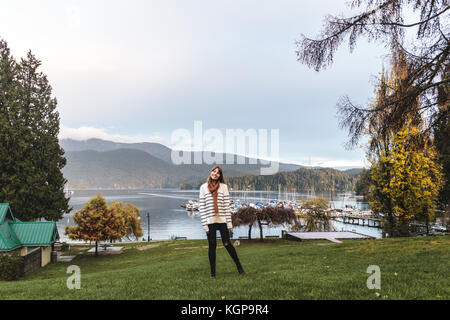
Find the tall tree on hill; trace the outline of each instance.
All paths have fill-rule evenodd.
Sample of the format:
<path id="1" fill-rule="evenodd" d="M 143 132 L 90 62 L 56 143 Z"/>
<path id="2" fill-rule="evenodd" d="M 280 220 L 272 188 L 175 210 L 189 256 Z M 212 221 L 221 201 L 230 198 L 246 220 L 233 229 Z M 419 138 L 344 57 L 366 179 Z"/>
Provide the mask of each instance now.
<path id="1" fill-rule="evenodd" d="M 59 127 L 59 114 L 56 110 L 57 100 L 51 96 L 52 90 L 45 74 L 37 70 L 42 63 L 29 51 L 26 58 L 17 63 L 11 55 L 7 44 L 4 40 L 0 40 L 0 160 L 0 202 L 9 202 L 18 218 L 25 221 L 42 218 L 57 221 L 66 213 L 70 211 L 68 204 L 69 200 L 65 195 L 64 188 L 66 181 L 61 171 L 65 164 L 64 151 L 59 145 L 58 139 Z"/>
<path id="2" fill-rule="evenodd" d="M 360 107 L 354 104 L 346 97 L 339 102 L 339 110 L 343 118 L 343 125 L 348 126 L 350 133 L 350 144 L 355 145 L 363 134 L 366 121 L 371 113 L 390 110 L 391 116 L 380 124 L 380 128 L 395 126 L 396 131 L 402 127 L 405 114 L 411 113 L 409 101 L 419 100 L 423 110 L 430 114 L 422 133 L 435 126 L 438 120 L 445 115 L 440 112 L 444 101 L 449 102 L 450 64 L 450 54 L 449 4 L 448 0 L 423 1 L 419 0 L 354 0 L 349 3 L 352 9 L 364 7 L 360 13 L 352 17 L 328 16 L 319 39 L 311 39 L 304 36 L 297 43 L 298 48 L 297 55 L 298 61 L 302 62 L 318 71 L 332 64 L 335 52 L 346 37 L 348 37 L 350 50 L 355 48 L 358 38 L 365 36 L 370 40 L 379 42 L 397 54 L 401 53 L 405 57 L 406 65 L 410 71 L 408 77 L 404 77 L 402 87 L 407 88 L 400 94 L 396 91 L 392 92 L 382 104 L 375 110 Z M 416 38 L 412 44 L 404 40 L 407 32 L 415 32 Z M 407 16 L 418 20 L 409 22 L 405 22 Z M 408 10 L 413 13 L 407 15 Z"/>
<path id="3" fill-rule="evenodd" d="M 440 118 L 434 131 L 434 142 L 439 158 L 439 162 L 442 164 L 444 176 L 446 177 L 444 184 L 439 196 L 439 203 L 441 208 L 445 213 L 445 217 L 448 224 L 450 221 L 450 113 L 448 113 L 449 104 L 444 108 L 447 108 L 445 116 Z"/>
<path id="4" fill-rule="evenodd" d="M 349 136 L 348 147 L 352 148 L 357 146 L 362 136 L 366 135 L 366 129 L 374 114 L 389 115 L 385 117 L 377 117 L 379 121 L 377 128 L 380 136 L 390 131 L 399 131 L 405 123 L 405 119 L 415 115 L 418 110 L 413 107 L 419 103 L 423 124 L 420 128 L 419 135 L 428 136 L 430 132 L 445 137 L 445 140 L 439 139 L 434 140 L 444 168 L 449 168 L 448 160 L 450 156 L 448 144 L 447 125 L 449 116 L 450 84 L 450 33 L 449 0 L 424 1 L 420 0 L 353 0 L 349 2 L 350 9 L 356 9 L 360 12 L 350 17 L 328 15 L 319 38 L 312 39 L 302 35 L 297 44 L 297 60 L 318 71 L 332 64 L 336 51 L 347 37 L 351 52 L 361 37 L 365 37 L 370 41 L 375 41 L 382 44 L 391 51 L 392 57 L 402 55 L 408 72 L 406 77 L 401 78 L 397 87 L 386 94 L 385 99 L 374 108 L 370 106 L 361 106 L 353 102 L 346 95 L 338 101 L 338 113 L 341 119 L 340 126 L 348 128 Z M 448 185 L 441 192 L 441 199 L 447 208 L 449 207 Z M 415 34 L 415 39 L 408 42 L 406 38 L 407 33 Z M 446 180 L 450 182 L 450 170 L 445 169 Z"/>
<path id="5" fill-rule="evenodd" d="M 385 220 L 383 224 L 384 232 L 392 236 L 406 236 L 410 234 L 409 225 L 414 220 L 424 222 L 428 225 L 434 214 L 437 197 L 442 185 L 442 177 L 441 166 L 437 161 L 436 150 L 430 133 L 426 134 L 422 131 L 425 122 L 420 112 L 422 108 L 418 97 L 414 100 L 409 102 L 409 114 L 404 114 L 403 125 L 399 130 L 395 126 L 389 127 L 382 127 L 383 120 L 391 116 L 391 112 L 387 110 L 372 113 L 368 119 L 368 124 L 364 131 L 370 137 L 367 152 L 367 156 L 372 165 L 370 171 L 369 186 L 369 203 L 375 213 L 383 213 Z M 393 54 L 390 71 L 382 74 L 381 79 L 376 88 L 376 99 L 368 108 L 375 110 L 384 103 L 387 98 L 395 92 L 400 95 L 408 90 L 403 80 L 409 77 L 410 70 L 403 54 L 398 52 Z"/>
<path id="6" fill-rule="evenodd" d="M 19 133 L 15 129 L 14 119 L 19 112 L 19 105 L 17 97 L 18 93 L 17 70 L 16 62 L 10 54 L 10 51 L 5 41 L 0 40 L 0 202 L 9 202 L 12 207 L 11 199 L 14 197 L 14 192 L 19 186 L 17 179 L 14 178 L 20 170 L 19 165 L 15 163 L 15 159 L 23 158 L 23 154 L 22 149 L 15 146 L 20 137 Z"/>

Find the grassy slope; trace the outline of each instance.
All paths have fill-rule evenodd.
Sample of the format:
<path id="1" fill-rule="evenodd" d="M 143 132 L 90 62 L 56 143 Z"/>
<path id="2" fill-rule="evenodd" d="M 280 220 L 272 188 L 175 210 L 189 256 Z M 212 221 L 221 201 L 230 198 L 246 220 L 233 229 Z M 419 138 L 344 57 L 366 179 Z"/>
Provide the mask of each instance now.
<path id="1" fill-rule="evenodd" d="M 118 255 L 101 255 L 97 257 L 84 253 L 77 256 L 72 262 L 51 264 L 18 281 L 0 283 L 0 299 L 223 299 L 327 299 L 450 299 L 448 274 L 450 235 L 441 237 L 365 240 L 361 241 L 349 240 L 341 244 L 319 245 L 315 242 L 293 242 L 278 240 L 272 243 L 242 243 L 236 250 L 248 275 L 239 276 L 231 259 L 223 248 L 217 248 L 217 279 L 210 279 L 207 249 L 201 248 L 178 250 L 174 248 L 208 245 L 205 240 L 163 241 L 159 247 L 141 251 L 131 248 Z M 67 290 L 66 281 L 69 276 L 66 272 L 68 265 L 78 265 L 81 270 L 81 290 Z M 366 272 L 368 265 L 378 265 L 381 270 L 381 290 L 369 290 L 365 284 L 369 276 Z M 130 244 L 126 246 L 136 246 L 141 244 Z M 381 293 L 378 298 L 375 292 Z M 72 249 L 72 253 L 80 253 Z"/>

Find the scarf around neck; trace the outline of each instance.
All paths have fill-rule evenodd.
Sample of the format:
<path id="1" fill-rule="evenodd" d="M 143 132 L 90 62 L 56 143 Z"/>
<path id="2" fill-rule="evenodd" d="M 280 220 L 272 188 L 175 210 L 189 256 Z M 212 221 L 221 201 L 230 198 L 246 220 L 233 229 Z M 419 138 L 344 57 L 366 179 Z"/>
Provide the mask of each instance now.
<path id="1" fill-rule="evenodd" d="M 217 217 L 219 213 L 218 210 L 218 206 L 217 202 L 218 194 L 218 189 L 220 185 L 220 182 L 217 180 L 212 180 L 208 182 L 208 189 L 212 195 L 213 196 L 214 204 L 215 214 Z"/>

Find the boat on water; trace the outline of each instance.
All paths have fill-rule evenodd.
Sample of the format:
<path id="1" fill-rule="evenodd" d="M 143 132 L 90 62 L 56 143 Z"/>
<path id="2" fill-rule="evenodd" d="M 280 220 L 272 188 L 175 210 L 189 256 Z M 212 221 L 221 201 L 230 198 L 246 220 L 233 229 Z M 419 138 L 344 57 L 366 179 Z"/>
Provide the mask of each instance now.
<path id="1" fill-rule="evenodd" d="M 188 201 L 185 205 L 179 205 L 189 211 L 198 211 L 199 209 L 199 201 L 189 200 Z"/>
<path id="2" fill-rule="evenodd" d="M 277 199 L 270 199 L 269 196 L 266 200 L 246 201 L 241 201 L 241 198 L 230 200 L 230 204 L 231 212 L 234 213 L 244 207 L 251 207 L 256 209 L 260 209 L 268 207 L 289 209 L 293 209 L 298 214 L 305 214 L 301 207 L 303 201 L 298 199 L 285 200 Z M 333 208 L 331 207 L 327 210 L 330 215 L 335 216 L 345 216 L 349 215 L 362 216 L 372 216 L 373 212 L 370 210 L 361 210 L 356 207 L 356 205 L 345 203 L 345 199 L 348 194 L 343 194 L 344 196 L 343 202 L 341 208 Z M 188 200 L 189 201 L 185 204 L 180 205 L 188 211 L 194 211 L 197 215 L 199 212 L 199 200 Z"/>

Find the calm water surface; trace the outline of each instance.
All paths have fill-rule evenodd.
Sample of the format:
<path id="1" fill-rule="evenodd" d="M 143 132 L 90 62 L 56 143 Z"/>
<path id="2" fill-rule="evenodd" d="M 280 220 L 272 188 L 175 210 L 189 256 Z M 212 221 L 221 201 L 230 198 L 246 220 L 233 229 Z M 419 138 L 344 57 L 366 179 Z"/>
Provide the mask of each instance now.
<path id="1" fill-rule="evenodd" d="M 150 217 L 150 237 L 154 240 L 167 240 L 174 236 L 185 237 L 189 239 L 206 239 L 206 234 L 201 225 L 200 216 L 196 214 L 190 214 L 180 206 L 190 200 L 198 200 L 199 190 L 157 189 L 147 189 L 145 190 L 75 190 L 69 203 L 73 209 L 60 220 L 57 224 L 60 236 L 62 241 L 69 241 L 64 232 L 65 224 L 74 225 L 72 218 L 74 213 L 99 192 L 105 197 L 109 204 L 114 200 L 124 202 L 129 202 L 139 207 L 141 211 L 144 234 L 139 240 L 147 239 L 148 222 L 147 213 Z M 289 200 L 312 195 L 305 192 L 290 193 L 259 191 L 230 191 L 231 199 L 252 202 L 260 201 L 266 202 L 268 198 L 272 199 Z M 347 205 L 352 205 L 363 211 L 369 207 L 367 203 L 338 194 L 332 196 L 328 193 L 316 193 L 316 196 L 322 196 L 330 200 L 334 208 L 341 208 Z M 380 229 L 345 224 L 334 221 L 334 226 L 337 231 L 352 231 L 377 237 L 381 237 Z M 281 236 L 281 231 L 288 227 L 271 227 L 263 226 L 263 235 Z M 248 225 L 233 229 L 234 238 L 248 235 Z M 255 224 L 252 230 L 252 237 L 259 237 L 259 227 Z"/>

